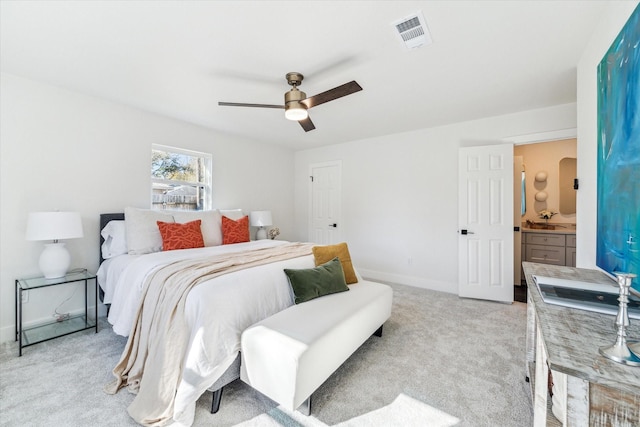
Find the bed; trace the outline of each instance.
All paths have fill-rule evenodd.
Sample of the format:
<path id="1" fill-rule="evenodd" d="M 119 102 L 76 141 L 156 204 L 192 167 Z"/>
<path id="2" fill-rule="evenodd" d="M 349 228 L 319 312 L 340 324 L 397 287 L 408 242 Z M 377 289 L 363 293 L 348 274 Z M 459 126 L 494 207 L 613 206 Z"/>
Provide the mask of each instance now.
<path id="1" fill-rule="evenodd" d="M 130 415 L 139 423 L 145 425 L 192 425 L 196 401 L 207 390 L 214 391 L 212 410 L 219 404 L 223 386 L 239 377 L 240 337 L 243 329 L 294 304 L 293 295 L 283 268 L 310 268 L 315 266 L 310 244 L 265 240 L 219 245 L 220 224 L 217 219 L 229 216 L 236 222 L 243 217 L 240 211 L 210 211 L 203 213 L 172 213 L 127 208 L 123 213 L 101 215 L 101 262 L 98 274 L 102 301 L 109 306 L 108 319 L 117 334 L 130 337 L 121 360 L 114 370 L 116 381 L 104 389 L 111 394 L 124 387 L 138 395 L 128 409 Z M 202 278 L 181 297 L 183 315 L 175 315 L 167 326 L 155 319 L 164 319 L 148 301 L 151 293 L 162 299 L 169 290 L 150 291 L 149 285 L 157 277 L 172 278 L 178 275 L 193 275 L 205 259 L 220 264 L 234 264 L 233 271 L 212 274 L 208 265 Z M 199 216 L 203 236 L 208 233 L 209 246 L 159 252 L 146 240 L 142 246 L 131 243 L 143 228 L 147 234 L 154 232 L 153 225 L 159 220 L 184 224 Z M 159 344 L 137 347 L 140 338 L 153 333 L 160 334 Z M 248 261 L 246 265 L 238 266 L 238 257 Z M 123 248 L 122 238 L 123 230 L 127 241 Z M 156 364 L 155 358 L 163 359 Z M 143 332 L 147 326 L 150 332 Z"/>

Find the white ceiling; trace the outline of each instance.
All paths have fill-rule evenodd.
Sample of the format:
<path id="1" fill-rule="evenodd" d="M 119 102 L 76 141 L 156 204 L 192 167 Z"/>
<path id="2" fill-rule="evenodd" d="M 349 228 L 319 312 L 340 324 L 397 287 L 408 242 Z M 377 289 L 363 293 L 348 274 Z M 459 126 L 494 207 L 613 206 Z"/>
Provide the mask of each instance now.
<path id="1" fill-rule="evenodd" d="M 1 71 L 54 84 L 239 136 L 300 149 L 396 133 L 576 101 L 576 65 L 607 3 L 600 1 L 88 1 L 0 1 Z M 291 70 L 305 74 L 301 89 L 310 96 L 355 79 L 365 90 L 309 110 L 317 129 L 306 134 L 297 123 L 286 120 L 282 110 L 217 106 L 218 101 L 283 104 L 283 94 L 290 88 L 283 77 Z M 420 10 L 424 13 L 434 44 L 408 51 L 400 42 L 391 23 Z"/>

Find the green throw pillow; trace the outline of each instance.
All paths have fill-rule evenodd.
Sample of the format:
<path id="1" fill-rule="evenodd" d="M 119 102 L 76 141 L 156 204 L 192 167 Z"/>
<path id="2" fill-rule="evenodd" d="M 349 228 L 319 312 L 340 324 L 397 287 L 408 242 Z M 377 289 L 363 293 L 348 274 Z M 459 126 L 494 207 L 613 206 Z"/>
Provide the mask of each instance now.
<path id="1" fill-rule="evenodd" d="M 305 302 L 321 296 L 339 292 L 348 291 L 349 289 L 346 283 L 345 278 L 340 260 L 337 257 L 319 266 L 309 269 L 283 269 L 291 284 L 295 297 L 295 304 Z"/>

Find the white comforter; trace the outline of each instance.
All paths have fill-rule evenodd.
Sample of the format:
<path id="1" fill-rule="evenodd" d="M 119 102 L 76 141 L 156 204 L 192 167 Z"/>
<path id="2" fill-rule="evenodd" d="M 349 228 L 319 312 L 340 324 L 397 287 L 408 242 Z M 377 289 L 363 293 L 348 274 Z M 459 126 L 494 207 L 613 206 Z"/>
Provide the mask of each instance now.
<path id="1" fill-rule="evenodd" d="M 176 396 L 174 411 L 175 425 L 191 425 L 194 417 L 195 403 L 202 393 L 222 375 L 235 359 L 240 349 L 240 335 L 247 327 L 293 304 L 293 296 L 283 268 L 309 268 L 314 266 L 313 256 L 309 255 L 225 274 L 203 283 L 191 290 L 186 301 L 186 313 L 190 334 L 183 374 Z M 117 277 L 116 282 L 102 288 L 109 288 L 112 293 L 108 319 L 117 334 L 129 336 L 140 300 L 145 277 L 155 269 L 174 261 L 207 254 L 219 254 L 280 245 L 288 242 L 265 240 L 253 242 L 196 249 L 162 252 L 128 258 L 126 262 L 119 262 L 117 274 L 101 273 L 106 277 Z"/>

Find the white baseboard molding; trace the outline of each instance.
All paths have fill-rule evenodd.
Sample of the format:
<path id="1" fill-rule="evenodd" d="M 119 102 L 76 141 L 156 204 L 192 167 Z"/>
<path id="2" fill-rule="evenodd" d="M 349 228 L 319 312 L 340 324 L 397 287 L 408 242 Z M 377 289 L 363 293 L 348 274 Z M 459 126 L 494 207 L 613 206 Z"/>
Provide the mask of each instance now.
<path id="1" fill-rule="evenodd" d="M 358 271 L 362 277 L 368 280 L 392 283 L 411 286 L 431 290 L 456 294 L 458 293 L 458 286 L 457 282 L 447 282 L 428 279 L 421 277 L 412 276 L 389 273 L 366 269 L 360 269 L 359 267 Z"/>
<path id="2" fill-rule="evenodd" d="M 10 341 L 14 341 L 15 339 L 15 326 L 13 325 L 9 325 L 11 326 L 6 326 L 0 329 L 0 343 L 4 343 Z"/>

